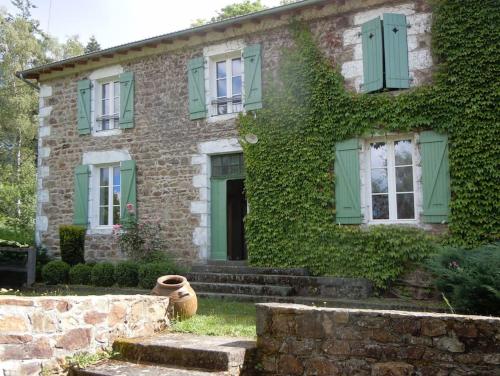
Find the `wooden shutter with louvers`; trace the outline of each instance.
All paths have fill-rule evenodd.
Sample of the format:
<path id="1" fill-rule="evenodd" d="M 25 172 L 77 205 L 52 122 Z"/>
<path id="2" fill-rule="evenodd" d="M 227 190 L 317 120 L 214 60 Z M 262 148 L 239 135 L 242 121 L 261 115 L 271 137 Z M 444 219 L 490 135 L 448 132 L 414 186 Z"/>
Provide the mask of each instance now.
<path id="1" fill-rule="evenodd" d="M 383 25 L 385 68 L 385 88 L 409 88 L 408 46 L 407 41 L 407 24 L 405 15 L 389 13 L 383 13 Z"/>
<path id="2" fill-rule="evenodd" d="M 127 209 L 127 205 L 131 204 L 136 217 L 137 218 L 136 186 L 136 164 L 134 160 L 128 160 L 126 161 L 122 161 L 120 166 L 121 180 L 121 223 L 126 223 L 129 221 L 134 219 L 129 213 Z"/>
<path id="3" fill-rule="evenodd" d="M 121 74 L 120 75 L 120 113 L 119 124 L 121 129 L 128 128 L 134 128 L 134 91 L 135 89 L 134 76 L 133 72 L 126 72 Z"/>
<path id="4" fill-rule="evenodd" d="M 207 117 L 206 116 L 205 91 L 204 68 L 204 61 L 203 57 L 190 59 L 188 65 L 188 79 L 189 101 L 189 107 L 190 119 L 193 120 Z"/>
<path id="5" fill-rule="evenodd" d="M 433 131 L 421 132 L 420 138 L 422 175 L 423 199 L 423 221 L 426 223 L 445 223 L 448 219 L 450 195 L 449 164 L 448 157 L 448 141 L 446 135 L 439 134 Z"/>
<path id="6" fill-rule="evenodd" d="M 343 224 L 360 224 L 362 220 L 360 201 L 360 178 L 359 155 L 359 143 L 358 139 L 350 139 L 336 144 L 335 157 L 335 189 L 336 211 L 336 223 Z"/>
<path id="7" fill-rule="evenodd" d="M 262 97 L 261 62 L 261 48 L 260 44 L 256 44 L 245 47 L 243 52 L 244 64 L 244 91 L 245 95 L 244 100 L 244 104 L 245 110 L 254 110 L 262 108 Z"/>
<path id="8" fill-rule="evenodd" d="M 91 108 L 91 81 L 87 79 L 78 81 L 78 86 L 77 101 L 77 126 L 79 134 L 90 134 L 91 130 L 91 116 L 90 112 Z"/>
<path id="9" fill-rule="evenodd" d="M 74 216 L 73 223 L 76 225 L 87 226 L 88 222 L 88 214 L 89 192 L 89 165 L 81 165 L 76 167 L 74 181 L 75 181 L 74 190 Z"/>
<path id="10" fill-rule="evenodd" d="M 371 92 L 379 90 L 383 88 L 383 56 L 382 25 L 379 17 L 376 18 L 361 25 L 362 35 L 363 72 L 364 77 L 362 87 L 362 92 Z"/>

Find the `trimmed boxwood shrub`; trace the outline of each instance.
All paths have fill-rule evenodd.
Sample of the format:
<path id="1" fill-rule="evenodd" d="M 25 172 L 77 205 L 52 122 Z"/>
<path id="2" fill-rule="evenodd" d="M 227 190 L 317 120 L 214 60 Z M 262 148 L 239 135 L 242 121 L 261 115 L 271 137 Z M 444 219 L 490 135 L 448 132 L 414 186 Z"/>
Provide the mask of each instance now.
<path id="1" fill-rule="evenodd" d="M 68 279 L 68 275 L 70 267 L 66 262 L 59 260 L 54 260 L 46 264 L 42 269 L 42 277 L 44 282 L 49 285 L 53 285 L 66 283 Z"/>
<path id="2" fill-rule="evenodd" d="M 80 263 L 85 263 L 84 256 L 84 246 L 86 229 L 84 227 L 72 225 L 60 225 L 59 230 L 61 256 L 62 260 L 73 266 Z"/>
<path id="3" fill-rule="evenodd" d="M 108 262 L 104 262 L 102 263 L 98 263 L 92 268 L 91 275 L 91 284 L 95 286 L 108 287 L 112 286 L 115 282 L 114 274 L 115 268 L 113 264 Z"/>
<path id="4" fill-rule="evenodd" d="M 429 268 L 436 276 L 436 285 L 438 289 L 449 301 L 457 312 L 500 316 L 500 243 L 469 250 L 458 248 L 449 248 L 444 250 L 429 261 Z"/>
<path id="5" fill-rule="evenodd" d="M 136 262 L 130 261 L 123 261 L 116 264 L 115 269 L 115 280 L 119 287 L 136 287 L 138 283 L 138 272 L 139 266 Z"/>
<path id="6" fill-rule="evenodd" d="M 139 266 L 139 274 L 138 272 L 139 280 L 139 287 L 146 289 L 152 289 L 156 284 L 156 280 L 161 276 L 171 274 L 176 274 L 176 269 L 173 263 L 169 261 L 165 261 L 161 262 L 156 262 L 143 264 Z"/>
<path id="7" fill-rule="evenodd" d="M 70 269 L 69 274 L 69 280 L 70 284 L 77 284 L 86 285 L 90 284 L 92 267 L 90 265 L 84 264 L 77 264 Z"/>

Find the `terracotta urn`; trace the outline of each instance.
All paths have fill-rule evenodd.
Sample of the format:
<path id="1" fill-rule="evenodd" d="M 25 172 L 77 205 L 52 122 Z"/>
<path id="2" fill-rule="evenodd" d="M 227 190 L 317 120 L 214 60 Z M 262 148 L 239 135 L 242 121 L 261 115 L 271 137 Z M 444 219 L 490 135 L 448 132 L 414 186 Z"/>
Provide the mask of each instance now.
<path id="1" fill-rule="evenodd" d="M 191 317 L 196 314 L 197 308 L 197 298 L 196 294 L 185 277 L 178 275 L 167 275 L 158 278 L 157 283 L 152 292 L 153 295 L 166 296 L 170 298 L 169 307 L 170 318 L 182 320 Z"/>

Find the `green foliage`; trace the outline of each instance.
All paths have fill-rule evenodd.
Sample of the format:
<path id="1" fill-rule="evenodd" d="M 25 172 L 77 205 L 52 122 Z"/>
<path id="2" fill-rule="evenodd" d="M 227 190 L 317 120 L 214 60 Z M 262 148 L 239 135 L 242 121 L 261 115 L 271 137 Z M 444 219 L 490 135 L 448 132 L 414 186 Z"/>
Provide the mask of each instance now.
<path id="1" fill-rule="evenodd" d="M 94 35 L 92 35 L 89 40 L 86 46 L 84 51 L 86 54 L 99 51 L 101 50 L 101 46 L 100 45 L 96 39 Z"/>
<path id="2" fill-rule="evenodd" d="M 139 287 L 145 289 L 152 289 L 156 284 L 156 280 L 161 276 L 165 275 L 176 274 L 176 269 L 174 263 L 170 261 L 163 261 L 161 262 L 155 262 L 143 264 L 139 266 L 138 274 L 139 282 Z"/>
<path id="3" fill-rule="evenodd" d="M 342 75 L 320 51 L 310 32 L 304 25 L 295 23 L 290 26 L 296 45 L 283 52 L 278 80 L 266 87 L 264 108 L 256 114 L 241 116 L 239 120 L 240 136 L 250 133 L 258 135 L 258 144 L 243 144 L 247 176 L 245 184 L 247 198 L 252 209 L 247 215 L 245 224 L 250 263 L 258 265 L 279 266 L 307 266 L 320 274 L 366 276 L 380 286 L 396 277 L 403 265 L 413 257 L 424 258 L 433 247 L 416 231 L 408 242 L 391 227 L 383 227 L 366 231 L 335 226 L 335 178 L 333 170 L 336 142 L 352 137 L 361 137 L 378 132 L 407 132 L 431 129 L 448 134 L 452 192 L 449 242 L 469 246 L 497 239 L 499 234 L 500 191 L 497 187 L 500 180 L 498 161 L 500 132 L 497 103 L 499 91 L 500 35 L 497 31 L 500 17 L 500 3 L 493 0 L 483 1 L 438 0 L 434 7 L 433 44 L 438 63 L 438 71 L 431 86 L 423 86 L 397 93 L 355 94 L 345 89 Z M 387 253 L 377 253 L 380 242 Z M 410 248 L 420 253 L 416 256 L 409 252 Z"/>
<path id="4" fill-rule="evenodd" d="M 112 286 L 115 282 L 115 276 L 114 278 L 115 269 L 114 264 L 107 262 L 98 263 L 92 267 L 91 276 L 91 284 L 95 286 L 104 287 L 108 287 Z"/>
<path id="5" fill-rule="evenodd" d="M 124 261 L 119 263 L 115 267 L 115 278 L 116 282 L 119 287 L 136 287 L 138 283 L 138 274 L 139 266 L 136 262 L 130 261 Z"/>
<path id="6" fill-rule="evenodd" d="M 86 285 L 90 284 L 91 278 L 92 266 L 85 264 L 80 263 L 72 267 L 69 272 L 69 280 L 70 284 Z"/>
<path id="7" fill-rule="evenodd" d="M 66 283 L 68 279 L 68 274 L 70 270 L 70 266 L 66 262 L 59 260 L 55 260 L 47 263 L 42 269 L 42 278 L 45 283 L 49 285 L 53 285 Z"/>
<path id="8" fill-rule="evenodd" d="M 235 17 L 244 15 L 266 9 L 267 7 L 261 3 L 261 0 L 249 1 L 251 0 L 244 0 L 244 1 L 237 3 L 230 4 L 220 9 L 220 11 L 217 11 L 217 16 L 213 17 L 208 21 L 204 19 L 198 19 L 191 23 L 191 27 L 194 27 L 204 25 L 204 24 L 216 22 Z"/>
<path id="9" fill-rule="evenodd" d="M 429 268 L 436 276 L 436 286 L 450 302 L 453 307 L 460 312 L 467 313 L 500 316 L 500 243 L 488 245 L 471 250 L 467 250 L 459 248 L 448 248 L 428 261 Z"/>
<path id="10" fill-rule="evenodd" d="M 60 225 L 59 230 L 61 256 L 62 260 L 66 262 L 72 266 L 81 263 L 85 263 L 84 256 L 84 250 L 85 236 L 86 230 L 84 227 L 72 225 Z"/>
<path id="11" fill-rule="evenodd" d="M 138 223 L 133 219 L 125 224 L 114 226 L 114 236 L 121 251 L 129 258 L 138 262 L 145 262 L 160 261 L 166 247 L 165 242 L 161 235 L 161 226 L 157 223 Z"/>

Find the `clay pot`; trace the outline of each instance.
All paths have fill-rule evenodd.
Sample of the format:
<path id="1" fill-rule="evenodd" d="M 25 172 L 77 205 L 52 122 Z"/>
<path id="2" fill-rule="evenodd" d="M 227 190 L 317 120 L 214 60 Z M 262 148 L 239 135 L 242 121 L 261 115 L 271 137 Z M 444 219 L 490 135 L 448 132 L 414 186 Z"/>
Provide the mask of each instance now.
<path id="1" fill-rule="evenodd" d="M 196 294 L 185 277 L 178 275 L 168 275 L 157 278 L 157 283 L 152 292 L 153 295 L 166 296 L 170 298 L 169 309 L 170 317 L 174 319 L 178 319 L 182 320 L 191 317 L 196 314 L 197 308 L 197 298 Z"/>

